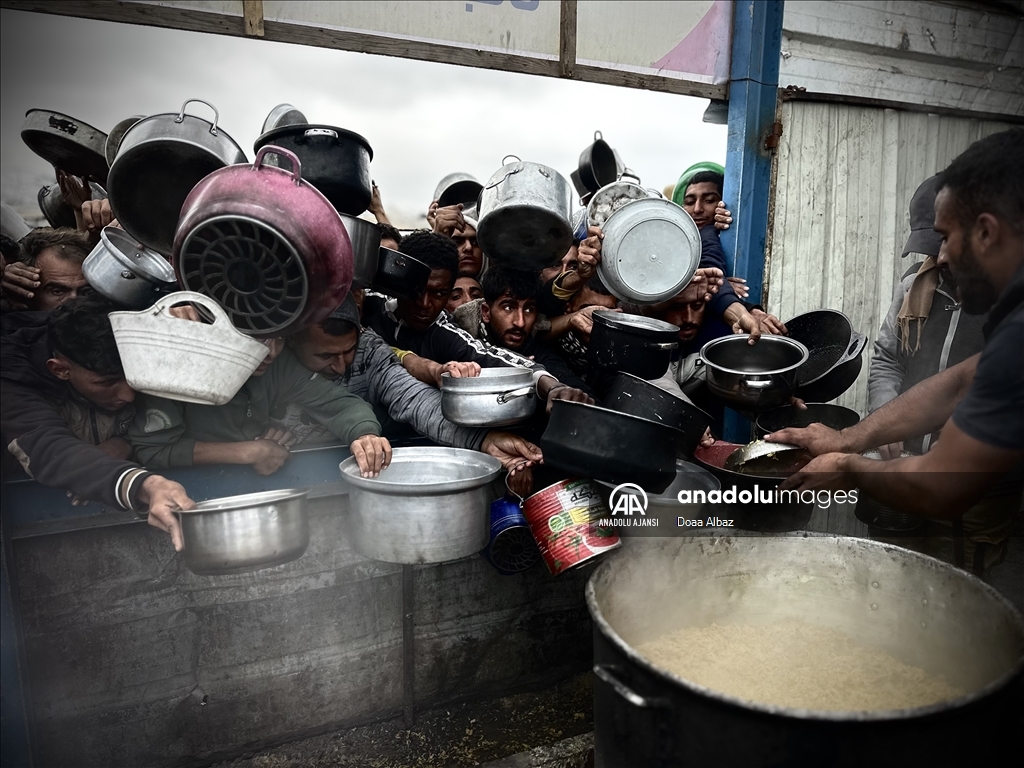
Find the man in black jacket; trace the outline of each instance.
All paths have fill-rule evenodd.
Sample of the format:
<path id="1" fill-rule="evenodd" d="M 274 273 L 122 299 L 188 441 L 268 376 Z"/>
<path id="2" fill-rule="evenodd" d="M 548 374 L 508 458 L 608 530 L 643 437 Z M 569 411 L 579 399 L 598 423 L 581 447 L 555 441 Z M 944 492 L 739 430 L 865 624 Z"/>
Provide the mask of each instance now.
<path id="1" fill-rule="evenodd" d="M 49 313 L 37 312 L 12 313 L 5 316 L 0 348 L 3 364 L 0 374 L 0 430 L 4 446 L 28 474 L 43 485 L 69 490 L 77 499 L 97 501 L 126 510 L 148 510 L 149 523 L 169 533 L 176 550 L 182 547 L 181 533 L 174 511 L 195 506 L 182 486 L 127 460 L 130 451 L 123 437 L 130 424 L 135 393 L 126 382 L 107 313 L 117 308 L 95 295 L 75 298 Z"/>

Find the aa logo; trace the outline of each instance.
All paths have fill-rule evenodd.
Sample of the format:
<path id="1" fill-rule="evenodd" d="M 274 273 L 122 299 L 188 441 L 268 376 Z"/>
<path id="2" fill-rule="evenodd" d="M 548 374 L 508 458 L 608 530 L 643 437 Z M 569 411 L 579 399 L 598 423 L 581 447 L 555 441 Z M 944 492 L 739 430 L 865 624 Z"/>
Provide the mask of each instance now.
<path id="1" fill-rule="evenodd" d="M 646 515 L 648 500 L 646 493 L 640 486 L 632 483 L 625 483 L 614 488 L 610 495 L 611 515 L 622 514 L 626 516 L 631 516 L 635 513 Z"/>

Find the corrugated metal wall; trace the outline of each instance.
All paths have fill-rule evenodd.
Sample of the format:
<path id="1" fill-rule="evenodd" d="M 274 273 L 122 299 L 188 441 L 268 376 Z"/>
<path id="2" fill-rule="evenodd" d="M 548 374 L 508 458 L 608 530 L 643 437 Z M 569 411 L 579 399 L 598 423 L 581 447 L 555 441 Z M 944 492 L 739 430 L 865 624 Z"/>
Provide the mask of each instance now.
<path id="1" fill-rule="evenodd" d="M 975 140 L 1010 127 L 1007 123 L 828 103 L 789 101 L 782 105 L 783 135 L 779 150 L 774 204 L 775 212 L 771 254 L 766 279 L 769 311 L 784 320 L 806 311 L 826 307 L 837 309 L 849 316 L 855 328 L 869 337 L 863 371 L 855 386 L 836 402 L 865 414 L 868 359 L 881 322 L 891 302 L 896 283 L 913 261 L 899 257 L 909 233 L 909 202 L 919 183 L 942 169 Z"/>

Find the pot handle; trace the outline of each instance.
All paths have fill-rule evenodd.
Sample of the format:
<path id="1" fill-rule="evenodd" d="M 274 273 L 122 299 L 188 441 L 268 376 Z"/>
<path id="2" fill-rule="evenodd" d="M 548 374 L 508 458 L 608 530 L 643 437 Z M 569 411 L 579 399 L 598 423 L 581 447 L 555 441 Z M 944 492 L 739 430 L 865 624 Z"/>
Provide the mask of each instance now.
<path id="1" fill-rule="evenodd" d="M 595 130 L 594 135 L 594 140 L 595 142 L 599 141 L 603 141 L 603 137 L 601 131 L 597 130 Z"/>
<path id="2" fill-rule="evenodd" d="M 303 137 L 306 138 L 320 136 L 327 136 L 337 140 L 338 136 L 338 132 L 331 129 L 323 128 L 313 128 L 305 130 Z"/>
<path id="3" fill-rule="evenodd" d="M 257 152 L 253 165 L 253 170 L 260 170 L 263 165 L 264 156 L 269 153 L 281 156 L 289 160 L 292 164 L 292 176 L 295 184 L 298 186 L 301 181 L 301 163 L 297 155 L 286 149 L 273 145 L 266 145 Z"/>
<path id="4" fill-rule="evenodd" d="M 867 343 L 867 338 L 865 335 L 856 333 L 847 351 L 839 362 L 846 362 L 860 355 Z"/>
<path id="5" fill-rule="evenodd" d="M 678 348 L 678 342 L 648 342 L 644 343 L 644 348 L 652 349 L 669 350 Z"/>
<path id="6" fill-rule="evenodd" d="M 174 305 L 188 302 L 198 304 L 210 312 L 213 316 L 213 325 L 222 322 L 232 325 L 230 319 L 219 305 L 207 296 L 198 292 L 186 291 L 179 291 L 174 293 L 167 294 L 157 300 L 147 312 L 156 315 L 162 315 L 171 319 L 180 320 L 170 314 L 169 310 Z"/>
<path id="7" fill-rule="evenodd" d="M 519 157 L 511 154 L 504 156 L 501 166 L 506 167 L 508 158 L 514 158 L 516 162 L 520 163 L 520 165 L 512 170 L 506 172 L 502 178 L 484 187 L 484 190 L 488 190 L 493 188 L 503 182 L 512 175 L 519 173 L 522 169 L 521 161 Z"/>
<path id="8" fill-rule="evenodd" d="M 210 130 L 210 134 L 216 136 L 218 135 L 219 112 L 213 105 L 208 102 L 198 99 L 188 99 L 183 104 L 177 118 L 176 117 L 174 123 L 182 123 L 185 116 L 185 109 L 188 104 L 193 102 L 205 104 L 207 106 L 214 112 L 214 120 Z"/>
<path id="9" fill-rule="evenodd" d="M 635 172 L 628 168 L 625 168 L 618 176 L 617 180 L 620 181 L 625 178 L 629 178 L 635 180 L 636 184 L 640 184 L 641 180 L 639 176 Z"/>
<path id="10" fill-rule="evenodd" d="M 763 389 L 769 387 L 774 383 L 770 380 L 762 380 L 764 381 L 742 379 L 741 382 L 743 386 L 752 389 Z"/>
<path id="11" fill-rule="evenodd" d="M 533 385 L 521 388 L 504 392 L 497 395 L 497 402 L 500 404 L 504 404 L 514 399 L 532 394 L 533 390 Z"/>
<path id="12" fill-rule="evenodd" d="M 611 673 L 616 668 L 609 665 L 596 664 L 592 667 L 594 674 L 602 681 L 611 686 L 618 695 L 629 703 L 639 708 L 669 708 L 669 702 L 663 698 L 645 697 L 638 694 L 627 686 Z"/>

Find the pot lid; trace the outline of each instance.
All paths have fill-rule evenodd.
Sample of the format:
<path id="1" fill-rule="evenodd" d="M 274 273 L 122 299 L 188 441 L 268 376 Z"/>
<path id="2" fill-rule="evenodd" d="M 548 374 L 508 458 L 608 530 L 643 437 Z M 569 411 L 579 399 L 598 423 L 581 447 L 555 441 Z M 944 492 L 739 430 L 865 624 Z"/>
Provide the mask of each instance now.
<path id="1" fill-rule="evenodd" d="M 606 223 L 603 256 L 597 271 L 605 285 L 618 299 L 643 304 L 653 304 L 673 298 L 690 282 L 699 264 L 701 249 L 700 234 L 691 217 L 674 203 L 661 199 L 647 199 L 630 203 L 612 215 Z"/>
<path id="2" fill-rule="evenodd" d="M 101 233 L 101 239 L 109 251 L 122 265 L 146 280 L 158 284 L 176 284 L 176 277 L 172 266 L 163 256 L 139 243 L 122 229 L 115 227 L 105 227 Z"/>
<path id="3" fill-rule="evenodd" d="M 679 327 L 656 319 L 634 314 L 602 310 L 593 312 L 593 320 L 613 328 L 629 331 L 639 331 L 649 333 L 666 333 L 675 336 L 679 333 Z"/>
<path id="4" fill-rule="evenodd" d="M 274 107 L 268 115 L 263 124 L 261 133 L 266 133 L 281 127 L 297 124 L 303 124 L 308 123 L 306 116 L 300 111 L 290 104 L 286 103 L 282 103 Z"/>

